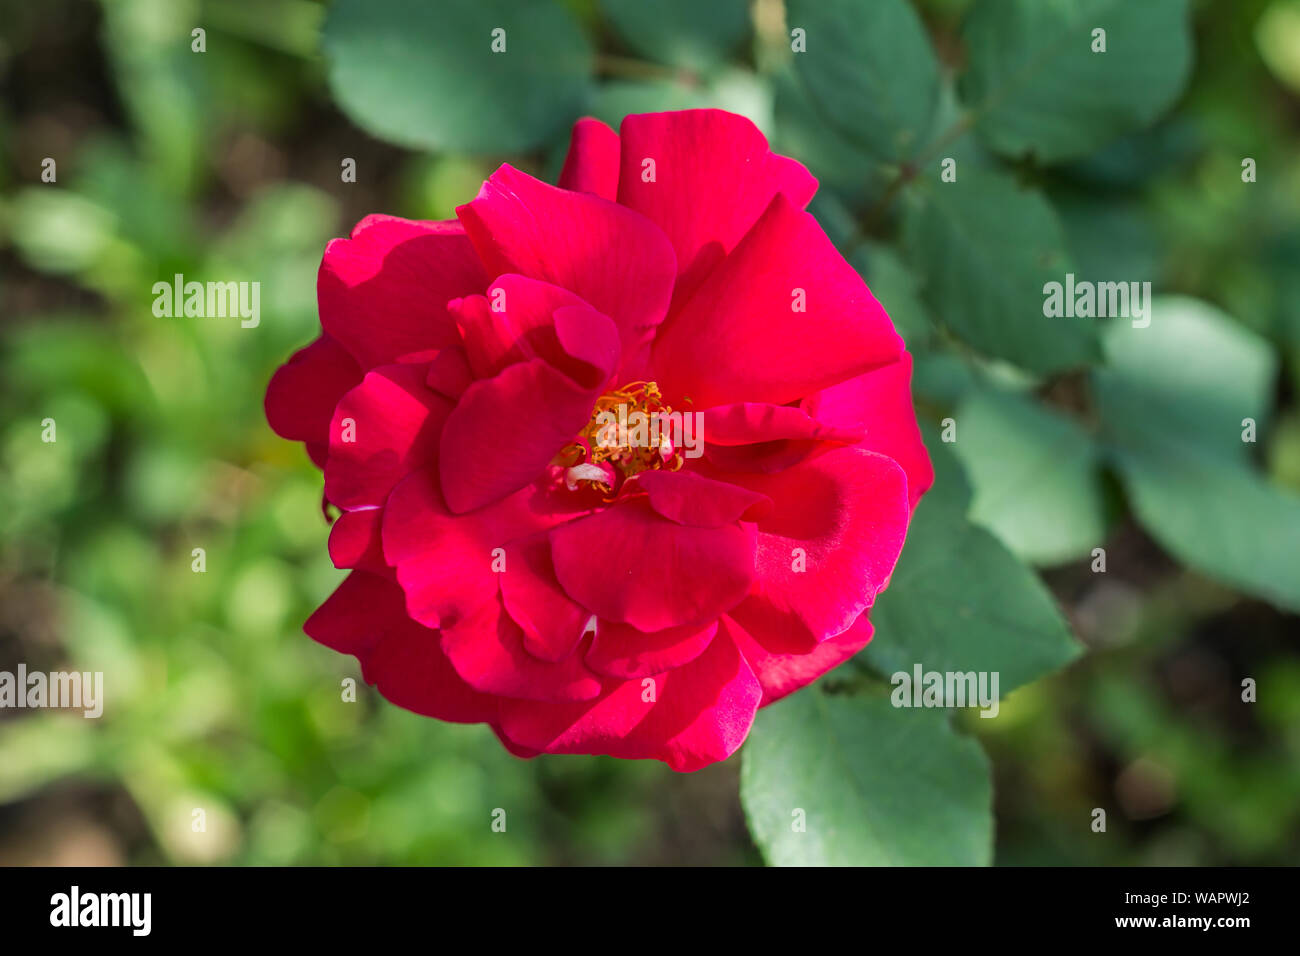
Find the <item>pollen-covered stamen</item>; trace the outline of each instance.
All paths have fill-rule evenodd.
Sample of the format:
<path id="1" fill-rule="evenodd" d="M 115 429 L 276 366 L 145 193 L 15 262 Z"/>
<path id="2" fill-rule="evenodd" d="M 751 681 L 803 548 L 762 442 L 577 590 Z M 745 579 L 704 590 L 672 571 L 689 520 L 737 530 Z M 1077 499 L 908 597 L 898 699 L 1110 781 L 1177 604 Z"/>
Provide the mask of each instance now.
<path id="1" fill-rule="evenodd" d="M 622 481 L 647 470 L 679 470 L 685 462 L 673 439 L 674 416 L 672 408 L 664 403 L 657 383 L 637 381 L 602 395 L 595 403 L 590 420 L 576 440 L 560 452 L 555 462 L 565 468 L 565 483 L 572 490 L 582 482 L 589 482 L 606 494 L 613 492 Z"/>
<path id="2" fill-rule="evenodd" d="M 606 463 L 598 463 L 582 462 L 565 468 L 565 485 L 570 490 L 577 490 L 579 481 L 586 481 L 608 490 L 616 482 L 616 471 Z"/>

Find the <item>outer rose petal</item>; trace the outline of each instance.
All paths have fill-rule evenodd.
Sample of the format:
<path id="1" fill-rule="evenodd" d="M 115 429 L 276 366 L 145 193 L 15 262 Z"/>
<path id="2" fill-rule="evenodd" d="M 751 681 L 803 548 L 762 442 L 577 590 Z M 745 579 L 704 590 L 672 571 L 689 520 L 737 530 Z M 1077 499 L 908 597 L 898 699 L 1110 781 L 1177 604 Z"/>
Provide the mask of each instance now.
<path id="1" fill-rule="evenodd" d="M 489 280 L 459 222 L 424 222 L 377 215 L 362 219 L 347 240 L 333 240 L 327 245 L 318 277 L 318 299 L 322 326 L 366 369 L 414 357 L 429 357 L 430 351 L 458 343 L 458 335 L 445 307 L 450 300 L 484 290 Z"/>
<path id="2" fill-rule="evenodd" d="M 757 612 L 779 616 L 789 633 L 818 642 L 845 631 L 873 601 L 886 584 L 901 551 L 910 515 L 905 474 L 892 459 L 851 448 L 840 448 L 773 475 L 735 475 L 733 479 L 768 495 L 776 505 L 770 517 L 759 521 L 754 594 L 730 613 L 746 629 Z M 795 549 L 803 549 L 806 570 L 794 570 Z"/>
<path id="3" fill-rule="evenodd" d="M 329 424 L 335 408 L 342 396 L 361 381 L 362 371 L 350 354 L 330 336 L 322 334 L 314 342 L 298 351 L 276 371 L 268 385 L 265 401 L 265 412 L 272 430 L 284 438 L 303 441 L 324 447 L 328 441 Z"/>
<path id="4" fill-rule="evenodd" d="M 496 699 L 474 691 L 456 674 L 441 649 L 437 632 L 420 626 L 406 617 L 401 590 L 389 579 L 355 570 L 307 621 L 303 628 L 309 636 L 332 649 L 356 656 L 360 662 L 364 679 L 392 703 L 417 713 L 447 721 L 465 723 L 492 721 L 498 716 Z"/>
<path id="5" fill-rule="evenodd" d="M 357 568 L 384 574 L 391 574 L 383 558 L 381 533 L 383 512 L 382 508 L 368 508 L 352 511 L 344 511 L 334 522 L 330 531 L 328 547 L 332 561 L 339 568 Z"/>
<path id="6" fill-rule="evenodd" d="M 696 409 L 736 402 L 763 402 L 782 405 L 897 359 L 903 345 L 890 320 L 856 271 L 840 256 L 813 217 L 798 210 L 779 194 L 750 232 L 662 328 L 654 343 L 652 361 L 656 377 L 671 402 L 688 395 Z M 793 310 L 799 289 L 803 292 L 806 311 Z"/>
<path id="7" fill-rule="evenodd" d="M 910 388 L 913 361 L 910 353 L 904 352 L 897 361 L 810 396 L 803 401 L 802 407 L 819 422 L 848 429 L 862 429 L 865 434 L 858 447 L 892 457 L 907 473 L 910 505 L 914 508 L 922 495 L 933 485 L 934 473 L 914 412 Z"/>
<path id="8" fill-rule="evenodd" d="M 798 208 L 806 206 L 816 192 L 817 180 L 797 161 L 771 153 L 764 135 L 745 117 L 715 109 L 628 115 L 621 124 L 621 169 L 618 201 L 652 219 L 667 234 L 676 252 L 679 276 L 673 304 L 682 303 L 706 276 L 740 241 L 779 192 Z M 654 181 L 643 179 L 644 160 L 655 160 Z"/>
<path id="9" fill-rule="evenodd" d="M 604 619 L 629 624 L 641 631 L 657 631 L 681 625 L 704 624 L 736 604 L 746 594 L 754 575 L 754 525 L 745 523 L 715 528 L 685 527 L 656 514 L 645 499 L 636 496 L 596 514 L 558 528 L 551 532 L 552 554 L 557 579 L 572 598 Z"/>
<path id="10" fill-rule="evenodd" d="M 592 193 L 612 201 L 617 199 L 619 175 L 620 147 L 619 135 L 604 123 L 590 117 L 580 119 L 574 124 L 569 150 L 557 184 L 563 189 Z"/>
<path id="11" fill-rule="evenodd" d="M 763 697 L 760 706 L 766 706 L 802 687 L 834 668 L 864 648 L 874 633 L 865 611 L 847 631 L 810 647 L 803 644 L 781 628 L 779 619 L 756 618 L 754 633 L 748 632 L 731 618 L 724 617 L 721 625 L 735 641 L 762 685 Z M 770 629 L 759 629 L 768 622 L 777 626 Z"/>
<path id="12" fill-rule="evenodd" d="M 468 684 L 480 691 L 520 699 L 553 702 L 567 702 L 593 699 L 601 693 L 601 682 L 587 669 L 580 654 L 573 654 L 561 662 L 544 662 L 525 651 L 522 630 L 505 611 L 498 599 L 488 602 L 442 631 L 442 647 L 457 672 Z"/>
<path id="13" fill-rule="evenodd" d="M 330 451 L 325 470 L 325 493 L 331 502 L 345 509 L 381 506 L 394 486 L 411 472 L 436 466 L 440 433 L 453 404 L 426 387 L 427 363 L 382 366 L 367 373 L 362 383 L 345 395 L 338 404 L 329 430 Z"/>
<path id="14" fill-rule="evenodd" d="M 571 495 L 541 488 L 525 488 L 493 504 L 465 515 L 454 515 L 447 508 L 431 476 L 416 473 L 403 480 L 393 491 L 384 512 L 382 537 L 386 562 L 396 568 L 397 579 L 406 593 L 409 616 L 431 627 L 452 622 L 498 594 L 498 574 L 493 570 L 494 550 L 586 513 L 586 507 Z"/>
<path id="15" fill-rule="evenodd" d="M 305 633 L 314 640 L 340 653 L 352 654 L 360 659 L 378 644 L 386 630 L 396 624 L 396 615 L 388 614 L 376 619 L 375 609 L 388 610 L 394 586 L 391 581 L 379 575 L 354 570 L 308 619 L 304 626 Z M 396 596 L 400 602 L 400 590 Z"/>
<path id="16" fill-rule="evenodd" d="M 719 634 L 699 657 L 685 665 L 656 677 L 611 683 L 595 701 L 564 705 L 551 705 L 507 699 L 500 700 L 500 731 L 520 747 L 552 753 L 606 754 L 629 759 L 649 757 L 663 761 L 677 771 L 693 771 L 728 757 L 744 742 L 763 692 L 755 676 L 731 640 Z M 653 688 L 654 700 L 644 699 Z"/>
<path id="17" fill-rule="evenodd" d="M 477 199 L 456 210 L 469 236 L 492 275 L 514 272 L 549 282 L 577 293 L 593 308 L 615 320 L 626 360 L 639 355 L 668 309 L 676 268 L 672 247 L 661 231 L 650 221 L 624 207 L 594 195 L 567 191 L 541 182 L 505 164 L 484 185 Z"/>
<path id="18" fill-rule="evenodd" d="M 504 748 L 513 755 L 522 759 L 531 759 L 541 755 L 542 751 L 524 747 L 516 743 L 506 736 L 498 725 L 494 724 L 492 727 L 493 731 Z"/>

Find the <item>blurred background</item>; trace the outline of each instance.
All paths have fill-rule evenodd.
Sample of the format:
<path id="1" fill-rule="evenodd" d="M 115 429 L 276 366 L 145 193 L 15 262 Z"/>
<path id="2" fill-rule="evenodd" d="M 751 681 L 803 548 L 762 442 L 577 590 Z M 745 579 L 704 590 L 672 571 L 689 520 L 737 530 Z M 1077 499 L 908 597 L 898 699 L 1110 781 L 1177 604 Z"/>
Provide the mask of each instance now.
<path id="1" fill-rule="evenodd" d="M 273 368 L 316 334 L 315 274 L 324 244 L 370 212 L 447 219 L 501 160 L 554 180 L 572 118 L 708 104 L 743 112 L 823 179 L 814 210 L 834 237 L 837 223 L 868 219 L 882 238 L 896 228 L 875 176 L 816 129 L 781 56 L 789 48 L 780 0 L 747 5 L 735 30 L 702 42 L 661 10 L 652 44 L 626 3 L 564 3 L 590 41 L 599 86 L 526 144 L 393 145 L 356 126 L 332 92 L 319 38 L 326 7 L 308 0 L 0 0 L 0 669 L 104 671 L 104 717 L 48 710 L 0 710 L 0 864 L 759 863 L 737 799 L 738 758 L 685 777 L 656 764 L 597 758 L 511 758 L 485 728 L 445 725 L 398 710 L 361 685 L 356 704 L 340 705 L 340 681 L 359 676 L 354 660 L 313 644 L 299 627 L 342 577 L 328 562 L 320 476 L 301 449 L 266 428 L 261 399 Z M 1113 476 L 1101 488 L 1108 574 L 1092 574 L 1088 556 L 1035 561 L 1088 653 L 1064 671 L 1015 691 L 997 721 L 961 720 L 988 750 L 994 769 L 997 864 L 1274 864 L 1300 861 L 1300 618 L 1180 566 L 1129 514 Z M 1190 294 L 1217 306 L 1264 342 L 1278 364 L 1274 414 L 1256 457 L 1274 485 L 1300 492 L 1300 2 L 1287 0 L 1193 3 L 1196 62 L 1187 92 L 1158 124 L 1067 166 L 1025 171 L 1057 204 L 1073 254 L 1100 274 L 1153 276 L 1157 292 Z M 154 317 L 152 284 L 173 276 L 261 281 L 261 322 Z M 893 257 L 881 254 L 867 271 L 874 290 L 924 353 L 930 319 Z M 962 0 L 928 0 L 915 4 L 946 67 L 960 67 Z M 936 421 L 950 393 L 937 362 L 917 402 Z M 1270 170 L 1252 189 L 1233 188 L 1242 155 Z M 1033 386 L 1066 407 L 1078 383 L 1067 375 Z M 1095 806 L 1112 807 L 1107 840 L 1080 824 Z M 1254 707 L 1239 705 L 1242 677 L 1269 688 Z M 507 839 L 489 827 L 493 807 L 513 807 Z M 341 182 L 341 159 L 356 159 L 357 182 Z M 57 442 L 40 441 L 43 419 L 57 420 Z M 206 809 L 207 833 L 192 832 L 193 808 Z M 206 29 L 206 52 L 190 49 L 194 26 Z M 195 547 L 206 549 L 206 572 L 190 570 Z M 56 181 L 41 181 L 44 159 L 56 160 Z"/>

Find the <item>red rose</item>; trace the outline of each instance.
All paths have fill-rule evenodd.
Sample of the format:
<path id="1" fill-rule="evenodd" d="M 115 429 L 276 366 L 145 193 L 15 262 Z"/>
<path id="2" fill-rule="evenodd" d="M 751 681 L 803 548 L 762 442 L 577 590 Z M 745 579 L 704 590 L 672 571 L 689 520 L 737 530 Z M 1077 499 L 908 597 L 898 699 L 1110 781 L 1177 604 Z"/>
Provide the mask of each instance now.
<path id="1" fill-rule="evenodd" d="M 681 771 L 724 759 L 742 744 L 757 709 L 811 681 L 861 649 L 872 636 L 866 613 L 896 565 L 913 506 L 934 478 L 909 399 L 910 359 L 884 310 L 807 212 L 817 182 L 799 163 L 774 154 L 749 120 L 719 110 L 629 116 L 618 134 L 594 119 L 578 122 L 558 188 L 503 165 L 450 223 L 371 216 L 325 250 L 318 285 L 322 335 L 277 371 L 265 397 L 268 420 L 281 436 L 302 441 L 324 473 L 325 497 L 342 511 L 330 534 L 331 557 L 351 574 L 304 626 L 314 640 L 359 658 L 365 679 L 396 705 L 447 721 L 488 723 L 514 754 L 587 753 L 662 760 Z"/>

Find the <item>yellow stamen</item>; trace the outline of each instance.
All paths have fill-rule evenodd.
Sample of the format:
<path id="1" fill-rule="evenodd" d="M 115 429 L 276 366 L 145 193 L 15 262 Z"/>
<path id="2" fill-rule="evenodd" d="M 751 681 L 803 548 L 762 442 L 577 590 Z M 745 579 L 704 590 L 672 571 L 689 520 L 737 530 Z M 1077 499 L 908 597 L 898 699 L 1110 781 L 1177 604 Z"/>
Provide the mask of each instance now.
<path id="1" fill-rule="evenodd" d="M 685 462 L 678 450 L 663 442 L 631 443 L 629 439 L 630 428 L 620 435 L 619 421 L 631 421 L 636 413 L 644 414 L 647 424 L 659 416 L 660 428 L 666 427 L 672 408 L 663 403 L 661 392 L 656 382 L 636 381 L 602 395 L 595 404 L 589 421 L 575 441 L 564 448 L 556 458 L 557 463 L 566 467 L 584 463 L 593 464 L 606 463 L 625 479 L 648 470 L 679 470 Z M 604 482 L 591 482 L 608 495 L 612 488 Z"/>

